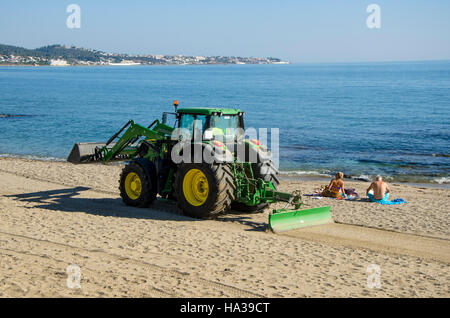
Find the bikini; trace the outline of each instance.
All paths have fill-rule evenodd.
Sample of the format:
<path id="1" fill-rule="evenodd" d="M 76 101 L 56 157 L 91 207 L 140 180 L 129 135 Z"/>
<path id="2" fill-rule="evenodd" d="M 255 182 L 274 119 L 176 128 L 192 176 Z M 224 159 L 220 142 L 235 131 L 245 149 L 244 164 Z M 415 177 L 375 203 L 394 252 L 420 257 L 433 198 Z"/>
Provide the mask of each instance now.
<path id="1" fill-rule="evenodd" d="M 326 194 L 329 194 L 329 196 L 336 198 L 342 197 L 341 191 L 341 187 L 337 187 L 333 185 L 333 186 L 330 187 L 330 189 L 326 189 L 325 193 L 324 193 L 326 197 Z"/>

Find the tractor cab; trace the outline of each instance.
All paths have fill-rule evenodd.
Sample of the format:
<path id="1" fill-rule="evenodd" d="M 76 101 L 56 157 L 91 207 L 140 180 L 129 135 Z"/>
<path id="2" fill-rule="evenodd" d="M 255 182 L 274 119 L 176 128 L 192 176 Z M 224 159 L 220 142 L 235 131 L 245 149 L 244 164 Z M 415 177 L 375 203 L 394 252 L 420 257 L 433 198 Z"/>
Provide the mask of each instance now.
<path id="1" fill-rule="evenodd" d="M 178 126 L 182 135 L 183 133 L 184 138 L 198 140 L 210 140 L 214 139 L 224 141 L 235 141 L 240 134 L 243 133 L 244 126 L 243 117 L 243 112 L 237 109 L 221 108 L 183 108 L 177 110 Z"/>

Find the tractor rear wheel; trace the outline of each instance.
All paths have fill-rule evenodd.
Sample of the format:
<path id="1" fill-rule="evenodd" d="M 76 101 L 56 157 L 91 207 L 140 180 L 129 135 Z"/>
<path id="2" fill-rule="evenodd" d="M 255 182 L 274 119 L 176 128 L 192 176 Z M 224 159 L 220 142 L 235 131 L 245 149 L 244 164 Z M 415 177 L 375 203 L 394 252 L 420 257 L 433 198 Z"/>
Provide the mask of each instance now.
<path id="1" fill-rule="evenodd" d="M 273 185 L 276 190 L 278 189 L 279 182 L 278 175 L 279 173 L 273 162 L 270 160 L 266 162 L 256 163 L 252 164 L 253 173 L 255 178 L 261 178 L 266 181 L 270 181 Z"/>
<path id="2" fill-rule="evenodd" d="M 270 160 L 266 162 L 254 163 L 252 164 L 252 168 L 255 179 L 260 178 L 266 181 L 270 181 L 277 191 L 279 183 L 278 175 L 278 171 L 271 160 Z M 231 208 L 236 211 L 250 213 L 258 213 L 263 212 L 265 208 L 269 206 L 269 203 L 262 203 L 257 205 L 251 206 L 245 204 L 240 202 L 236 201 L 232 203 Z"/>
<path id="3" fill-rule="evenodd" d="M 226 164 L 208 164 L 204 163 L 198 164 L 184 163 L 179 166 L 176 173 L 175 182 L 175 193 L 177 200 L 178 206 L 186 215 L 197 218 L 212 218 L 229 209 L 234 197 L 234 193 L 235 187 L 233 177 L 233 173 L 230 166 Z"/>
<path id="4" fill-rule="evenodd" d="M 121 174 L 120 179 L 120 194 L 124 203 L 131 206 L 144 208 L 156 199 L 156 192 L 155 185 L 153 185 L 150 177 L 142 167 L 142 166 L 135 162 L 131 162 L 130 164 L 126 165 Z"/>

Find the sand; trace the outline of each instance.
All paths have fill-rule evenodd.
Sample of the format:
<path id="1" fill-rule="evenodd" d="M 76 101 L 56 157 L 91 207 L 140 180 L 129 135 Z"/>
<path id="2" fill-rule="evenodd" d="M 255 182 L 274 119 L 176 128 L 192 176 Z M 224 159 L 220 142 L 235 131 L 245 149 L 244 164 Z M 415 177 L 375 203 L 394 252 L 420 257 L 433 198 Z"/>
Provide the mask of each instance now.
<path id="1" fill-rule="evenodd" d="M 363 201 L 352 202 L 327 199 L 316 200 L 304 197 L 306 207 L 331 205 L 333 218 L 337 223 L 274 234 L 267 230 L 268 209 L 260 214 L 229 213 L 214 220 L 197 220 L 183 216 L 172 202 L 157 201 L 150 208 L 141 209 L 124 206 L 118 194 L 118 178 L 122 167 L 97 164 L 86 165 L 4 158 L 0 158 L 0 297 L 298 297 L 450 297 L 450 261 L 449 190 L 392 185 L 393 197 L 402 197 L 409 203 L 403 206 L 384 206 Z M 282 181 L 281 190 L 290 191 L 297 189 L 309 194 L 322 183 L 317 181 L 298 182 Z M 66 269 L 71 264 L 77 264 L 81 271 L 80 288 L 68 288 Z M 370 264 L 380 266 L 380 288 L 368 288 L 372 277 L 367 271 Z M 346 187 L 353 187 L 362 194 L 369 184 L 362 182 L 347 182 Z"/>

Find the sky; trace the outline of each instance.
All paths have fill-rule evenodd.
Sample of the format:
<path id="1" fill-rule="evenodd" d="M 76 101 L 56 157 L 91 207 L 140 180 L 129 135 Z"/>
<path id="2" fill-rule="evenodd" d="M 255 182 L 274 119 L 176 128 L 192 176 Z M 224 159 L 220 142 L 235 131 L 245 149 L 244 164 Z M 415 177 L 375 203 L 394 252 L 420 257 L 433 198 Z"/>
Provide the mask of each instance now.
<path id="1" fill-rule="evenodd" d="M 104 1 L 100 0 L 15 0 L 0 2 L 0 43 L 32 48 L 53 44 L 73 45 L 115 53 L 143 54 L 251 56 L 258 57 L 278 57 L 293 63 L 436 60 L 450 59 L 450 0 L 368 0 L 318 0 L 314 1 L 288 0 L 165 0 Z M 70 4 L 77 4 L 80 8 L 80 28 L 67 28 L 66 21 L 70 14 L 65 11 Z M 371 13 L 365 11 L 370 4 L 377 4 L 380 9 L 380 28 L 368 28 L 366 21 Z"/>

